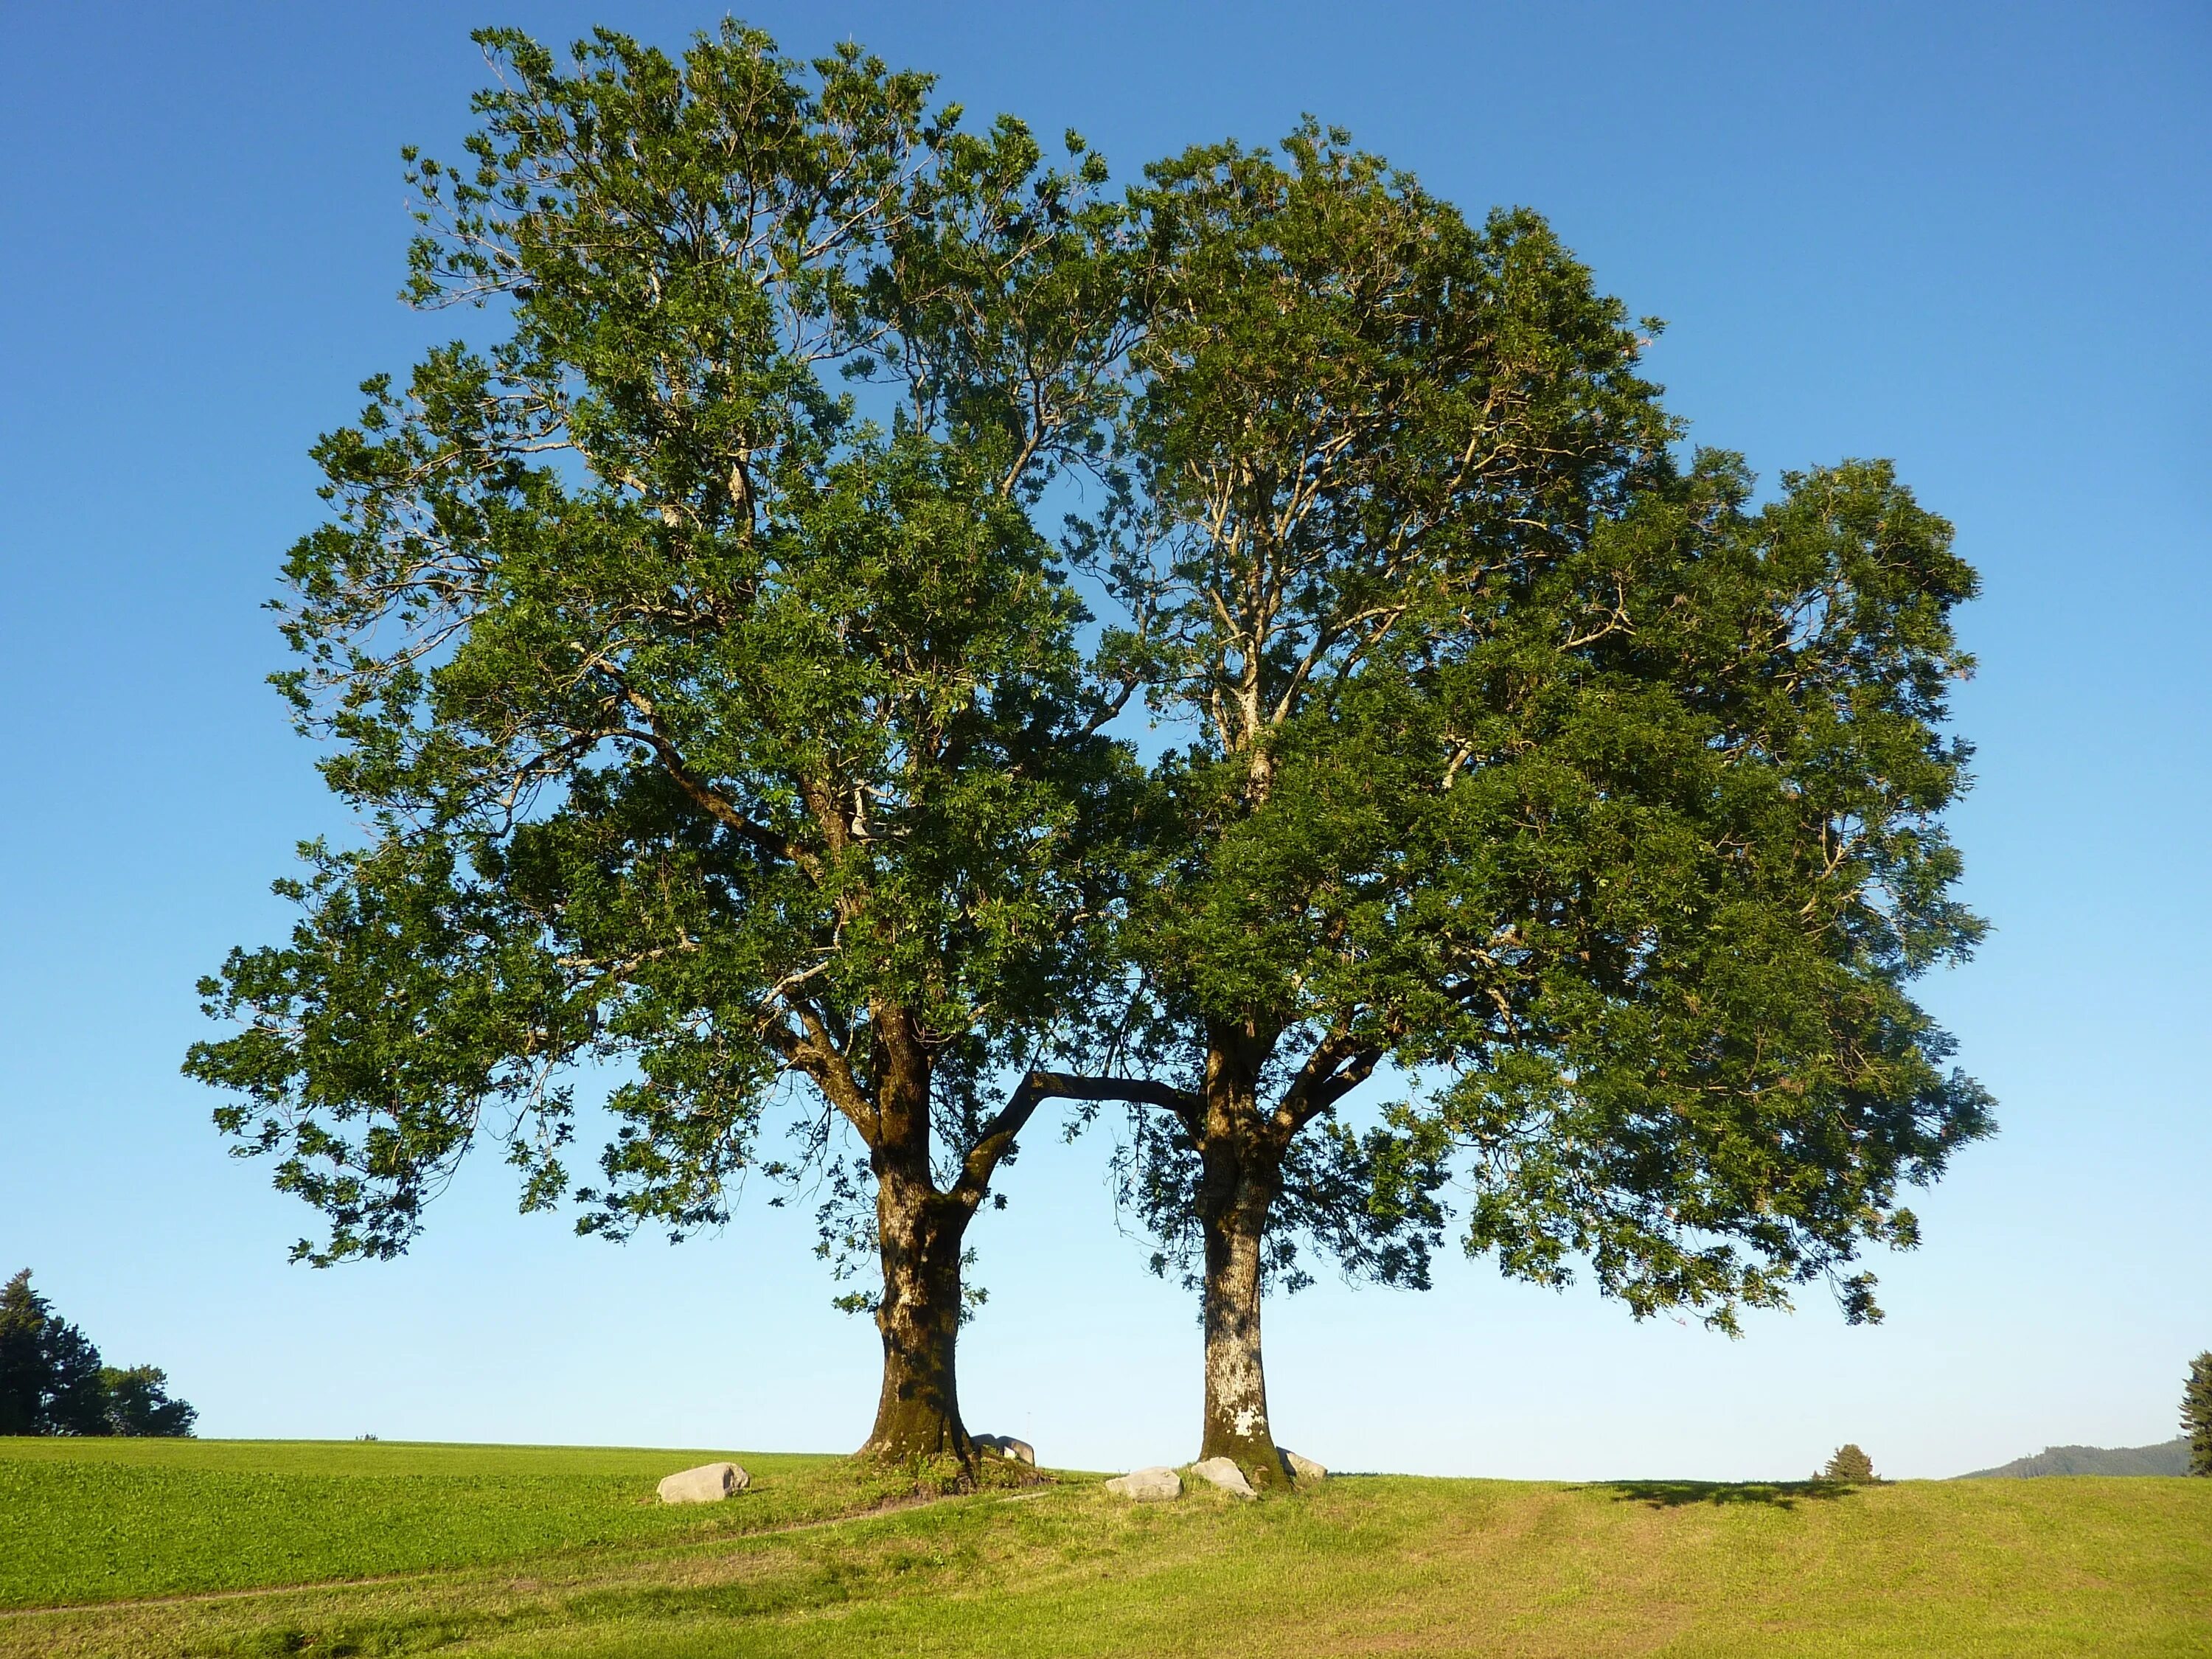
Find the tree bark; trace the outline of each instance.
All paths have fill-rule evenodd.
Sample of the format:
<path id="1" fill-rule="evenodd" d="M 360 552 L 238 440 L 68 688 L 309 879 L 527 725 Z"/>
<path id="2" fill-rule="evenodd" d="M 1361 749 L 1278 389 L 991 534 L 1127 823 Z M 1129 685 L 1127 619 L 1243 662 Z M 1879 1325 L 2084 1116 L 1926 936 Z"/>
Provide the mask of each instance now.
<path id="1" fill-rule="evenodd" d="M 1280 1186 L 1280 1153 L 1255 1135 L 1232 1132 L 1203 1137 L 1199 1209 L 1205 1256 L 1203 1304 L 1205 1392 L 1200 1457 L 1229 1456 L 1256 1486 L 1286 1485 L 1289 1480 L 1268 1419 L 1261 1338 L 1261 1252 L 1268 1214 Z"/>
<path id="2" fill-rule="evenodd" d="M 873 1012 L 870 1072 L 876 1086 L 873 1133 L 866 1134 L 877 1188 L 877 1225 L 883 1285 L 874 1318 L 883 1343 L 884 1367 L 876 1422 L 860 1455 L 900 1462 L 919 1457 L 951 1456 L 972 1468 L 976 1451 L 958 1413 L 955 1351 L 962 1309 L 962 1250 L 972 1205 L 938 1190 L 931 1173 L 931 1064 L 916 1022 L 907 1009 L 879 1004 Z"/>
<path id="3" fill-rule="evenodd" d="M 878 1171 L 877 1207 L 883 1287 L 875 1317 L 883 1344 L 883 1377 L 875 1424 L 860 1455 L 902 1462 L 915 1457 L 951 1456 L 972 1466 L 976 1453 L 960 1416 L 957 1394 L 956 1346 L 962 1309 L 962 1250 L 969 1210 L 935 1191 L 929 1181 L 896 1169 Z"/>

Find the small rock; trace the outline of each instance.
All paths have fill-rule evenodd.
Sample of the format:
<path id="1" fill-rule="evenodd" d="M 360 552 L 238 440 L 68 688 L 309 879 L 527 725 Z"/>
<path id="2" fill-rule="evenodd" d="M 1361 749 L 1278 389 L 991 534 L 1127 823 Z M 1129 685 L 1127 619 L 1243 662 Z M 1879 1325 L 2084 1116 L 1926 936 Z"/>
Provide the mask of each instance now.
<path id="1" fill-rule="evenodd" d="M 1318 1481 L 1326 1480 L 1328 1472 L 1325 1467 L 1314 1460 L 1286 1449 L 1282 1454 L 1284 1461 L 1293 1478 L 1297 1482 Z"/>
<path id="2" fill-rule="evenodd" d="M 1243 1470 L 1228 1456 L 1218 1456 L 1202 1461 L 1191 1467 L 1194 1474 L 1235 1497 L 1249 1501 L 1256 1496 Z"/>
<path id="3" fill-rule="evenodd" d="M 750 1474 L 733 1462 L 721 1462 L 691 1468 L 667 1476 L 658 1484 L 658 1493 L 660 1502 L 672 1504 L 718 1502 L 750 1486 Z"/>
<path id="4" fill-rule="evenodd" d="M 1181 1477 L 1175 1469 L 1164 1466 L 1152 1466 L 1105 1481 L 1108 1492 L 1139 1503 L 1169 1501 L 1180 1498 L 1182 1488 Z"/>
<path id="5" fill-rule="evenodd" d="M 983 1434 L 972 1437 L 977 1447 L 994 1451 L 1004 1457 L 1035 1467 L 1037 1461 L 1034 1449 L 1029 1443 L 1009 1436 Z"/>

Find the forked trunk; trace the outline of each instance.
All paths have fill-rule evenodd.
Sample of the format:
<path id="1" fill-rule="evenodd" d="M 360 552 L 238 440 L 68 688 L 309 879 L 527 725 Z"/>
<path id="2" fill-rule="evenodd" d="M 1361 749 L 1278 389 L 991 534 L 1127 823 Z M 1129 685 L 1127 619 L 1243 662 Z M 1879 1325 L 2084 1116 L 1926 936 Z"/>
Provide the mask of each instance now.
<path id="1" fill-rule="evenodd" d="M 957 1402 L 955 1358 L 962 1304 L 961 1255 L 969 1210 L 908 1172 L 879 1168 L 877 1206 L 883 1292 L 875 1316 L 884 1352 L 882 1386 L 874 1427 L 860 1455 L 902 1462 L 918 1457 L 949 1456 L 972 1466 L 975 1449 L 962 1422 Z"/>
<path id="2" fill-rule="evenodd" d="M 1205 1396 L 1200 1458 L 1227 1456 L 1239 1466 L 1255 1486 L 1287 1484 L 1283 1459 L 1273 1439 L 1268 1417 L 1261 1343 L 1261 1249 L 1268 1214 L 1279 1189 L 1279 1159 L 1266 1148 L 1218 1143 L 1205 1147 L 1199 1207 L 1205 1252 L 1204 1305 Z"/>

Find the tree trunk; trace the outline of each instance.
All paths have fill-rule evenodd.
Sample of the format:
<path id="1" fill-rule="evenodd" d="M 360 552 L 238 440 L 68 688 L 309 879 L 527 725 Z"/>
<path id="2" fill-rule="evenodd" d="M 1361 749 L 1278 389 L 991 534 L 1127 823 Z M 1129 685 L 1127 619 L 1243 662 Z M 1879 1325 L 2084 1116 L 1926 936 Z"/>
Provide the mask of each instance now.
<path id="1" fill-rule="evenodd" d="M 877 1208 L 883 1289 L 875 1317 L 883 1344 L 884 1373 L 875 1425 L 860 1455 L 902 1462 L 916 1456 L 949 1455 L 972 1466 L 975 1450 L 960 1417 L 957 1396 L 956 1346 L 962 1308 L 961 1259 L 968 1209 L 937 1193 L 930 1183 L 895 1170 L 879 1173 Z"/>
<path id="2" fill-rule="evenodd" d="M 1205 1346 L 1205 1401 L 1200 1457 L 1227 1456 L 1236 1462 L 1255 1486 L 1288 1484 L 1283 1459 L 1273 1439 L 1268 1419 L 1261 1343 L 1261 1249 L 1269 1211 L 1279 1188 L 1279 1157 L 1239 1137 L 1209 1137 L 1201 1150 L 1203 1170 L 1198 1202 L 1205 1251 L 1203 1322 Z"/>

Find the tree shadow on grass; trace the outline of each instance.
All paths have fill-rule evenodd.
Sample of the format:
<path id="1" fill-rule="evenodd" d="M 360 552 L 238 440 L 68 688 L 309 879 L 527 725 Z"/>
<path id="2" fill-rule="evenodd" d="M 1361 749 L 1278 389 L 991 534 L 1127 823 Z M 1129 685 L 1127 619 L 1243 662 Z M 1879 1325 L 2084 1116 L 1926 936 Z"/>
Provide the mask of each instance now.
<path id="1" fill-rule="evenodd" d="M 1803 1501 L 1836 1502 L 1851 1494 L 1855 1487 L 1849 1482 L 1817 1480 L 1781 1483 L 1729 1483 L 1690 1480 L 1621 1480 L 1589 1483 L 1576 1489 L 1609 1492 L 1616 1502 L 1642 1504 L 1651 1508 L 1673 1509 L 1700 1504 L 1720 1506 L 1749 1504 L 1792 1510 Z"/>

